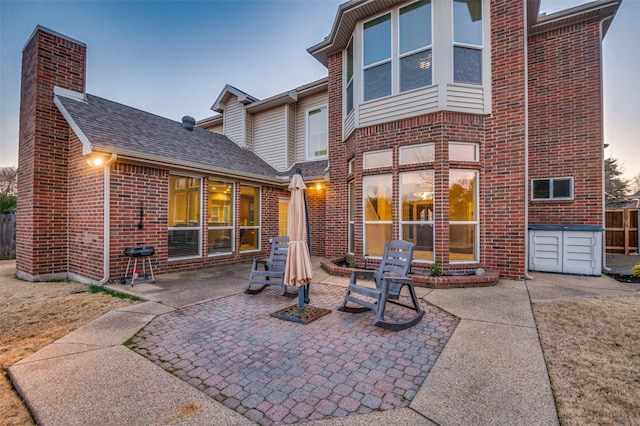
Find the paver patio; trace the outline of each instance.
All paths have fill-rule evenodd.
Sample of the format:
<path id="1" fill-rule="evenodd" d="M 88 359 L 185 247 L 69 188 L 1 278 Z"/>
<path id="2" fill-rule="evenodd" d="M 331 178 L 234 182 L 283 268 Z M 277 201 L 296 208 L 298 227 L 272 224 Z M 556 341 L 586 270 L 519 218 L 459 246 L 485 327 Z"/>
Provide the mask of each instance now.
<path id="1" fill-rule="evenodd" d="M 148 359 L 252 421 L 262 424 L 291 423 L 369 413 L 375 410 L 389 410 L 408 406 L 458 324 L 457 318 L 433 306 L 422 303 L 425 317 L 415 327 L 397 332 L 380 329 L 372 325 L 375 313 L 352 314 L 335 311 L 345 293 L 344 288 L 314 283 L 311 288 L 311 306 L 332 309 L 331 313 L 305 325 L 273 318 L 269 314 L 291 305 L 297 301 L 280 296 L 276 290 L 269 289 L 258 295 L 239 294 L 195 305 L 158 316 L 128 342 L 128 346 Z M 389 318 L 401 318 L 406 310 L 389 305 Z"/>

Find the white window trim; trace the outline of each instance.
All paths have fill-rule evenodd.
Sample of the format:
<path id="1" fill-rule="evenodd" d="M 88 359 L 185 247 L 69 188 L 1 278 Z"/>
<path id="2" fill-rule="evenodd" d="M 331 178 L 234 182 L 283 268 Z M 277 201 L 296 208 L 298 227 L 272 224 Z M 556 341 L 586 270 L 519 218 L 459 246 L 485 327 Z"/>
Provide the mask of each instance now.
<path id="1" fill-rule="evenodd" d="M 328 136 L 329 132 L 328 125 L 328 104 L 325 103 L 305 109 L 305 155 L 307 161 L 319 160 L 328 158 L 328 147 L 329 149 Z M 321 109 L 325 109 L 327 118 L 326 126 L 327 140 L 327 154 L 323 156 L 312 156 L 310 150 L 309 129 L 310 131 L 309 120 L 309 113 L 312 111 L 318 110 Z"/>
<path id="2" fill-rule="evenodd" d="M 539 178 L 531 179 L 531 201 L 559 201 L 574 200 L 575 196 L 575 182 L 574 177 L 570 176 L 565 176 L 563 177 L 543 178 Z M 553 182 L 557 180 L 570 180 L 570 197 L 553 197 Z M 543 181 L 545 180 L 549 181 L 549 198 L 534 198 L 534 181 Z"/>
<path id="3" fill-rule="evenodd" d="M 208 226 L 207 231 L 211 230 L 224 229 L 231 229 L 231 244 L 230 251 L 226 252 L 212 253 L 208 253 L 208 247 L 207 252 L 208 257 L 212 257 L 224 255 L 228 255 L 233 253 L 235 245 L 235 220 L 236 216 L 235 211 L 235 190 L 236 186 L 235 182 L 232 182 L 223 180 L 211 179 L 208 184 L 212 181 L 228 184 L 232 184 L 231 197 L 231 204 L 233 212 L 231 219 L 231 226 Z M 208 212 L 208 205 L 207 207 L 207 214 Z M 207 189 L 208 192 L 208 186 Z M 207 222 L 208 225 L 208 219 Z"/>
<path id="4" fill-rule="evenodd" d="M 258 235 L 257 248 L 250 250 L 242 250 L 240 246 L 238 248 L 238 253 L 246 253 L 257 252 L 261 251 L 261 236 L 262 216 L 261 212 L 262 208 L 262 186 L 257 186 L 246 184 L 239 183 L 238 186 L 238 191 L 240 191 L 240 187 L 250 187 L 258 189 L 258 200 L 257 204 L 258 212 L 258 217 L 261 223 L 257 226 L 254 225 L 250 226 L 243 226 L 239 225 L 237 230 L 246 229 L 258 229 Z M 238 212 L 238 220 L 239 218 L 239 210 Z"/>
<path id="5" fill-rule="evenodd" d="M 476 169 L 463 169 L 453 168 L 449 171 L 473 171 L 476 175 L 476 179 L 475 198 L 476 202 L 475 211 L 475 220 L 471 221 L 449 221 L 448 225 L 475 225 L 474 233 L 475 235 L 474 247 L 474 251 L 476 255 L 476 259 L 472 260 L 463 260 L 459 261 L 449 260 L 449 264 L 453 265 L 458 264 L 479 264 L 481 256 L 480 249 L 480 219 L 481 215 L 480 206 L 480 194 L 479 190 L 480 186 L 480 171 Z M 451 248 L 449 248 L 449 256 L 450 254 Z M 449 245 L 452 243 L 449 240 Z"/>
<path id="6" fill-rule="evenodd" d="M 167 227 L 168 231 L 187 231 L 198 230 L 198 252 L 196 255 L 175 257 L 167 257 L 167 261 L 176 261 L 188 259 L 193 259 L 202 257 L 203 229 L 202 223 L 203 201 L 203 180 L 201 176 L 186 175 L 181 173 L 169 173 L 170 176 L 184 177 L 192 179 L 200 179 L 199 203 L 199 207 L 198 211 L 199 217 L 199 221 L 200 225 L 196 227 Z"/>

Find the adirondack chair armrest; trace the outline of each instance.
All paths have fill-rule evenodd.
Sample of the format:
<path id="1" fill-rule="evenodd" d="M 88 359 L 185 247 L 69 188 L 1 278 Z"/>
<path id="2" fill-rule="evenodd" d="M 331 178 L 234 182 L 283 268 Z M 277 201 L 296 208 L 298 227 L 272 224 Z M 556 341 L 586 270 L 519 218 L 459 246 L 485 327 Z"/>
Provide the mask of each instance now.
<path id="1" fill-rule="evenodd" d="M 382 276 L 383 291 L 387 293 L 391 298 L 395 299 L 399 297 L 401 289 L 404 285 L 408 285 L 413 287 L 413 281 L 411 278 L 398 276 L 388 275 Z"/>
<path id="2" fill-rule="evenodd" d="M 375 276 L 375 271 L 365 270 L 353 270 L 351 273 L 350 284 L 356 284 L 358 278 L 372 278 L 372 280 Z"/>

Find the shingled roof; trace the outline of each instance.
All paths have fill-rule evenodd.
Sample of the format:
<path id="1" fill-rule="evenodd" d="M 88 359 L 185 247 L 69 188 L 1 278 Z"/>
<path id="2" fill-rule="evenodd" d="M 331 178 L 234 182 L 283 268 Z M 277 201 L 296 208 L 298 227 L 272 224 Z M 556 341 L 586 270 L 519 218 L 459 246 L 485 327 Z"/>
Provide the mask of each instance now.
<path id="1" fill-rule="evenodd" d="M 92 95 L 76 93 L 57 89 L 54 101 L 71 127 L 83 144 L 85 153 L 93 151 L 111 153 L 129 158 L 172 166 L 255 180 L 281 184 L 289 179 L 296 167 L 302 166 L 304 176 L 319 177 L 323 175 L 327 165 L 327 160 L 295 165 L 287 172 L 279 172 L 252 151 L 239 146 L 225 136 L 197 128 L 190 131 L 184 129 L 182 123 L 165 118 Z"/>

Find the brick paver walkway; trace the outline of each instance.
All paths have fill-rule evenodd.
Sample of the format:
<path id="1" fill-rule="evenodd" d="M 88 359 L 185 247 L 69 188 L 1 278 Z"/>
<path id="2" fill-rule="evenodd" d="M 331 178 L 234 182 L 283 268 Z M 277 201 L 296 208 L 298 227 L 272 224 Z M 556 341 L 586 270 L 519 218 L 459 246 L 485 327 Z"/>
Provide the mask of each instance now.
<path id="1" fill-rule="evenodd" d="M 374 312 L 352 314 L 335 311 L 345 293 L 344 288 L 318 284 L 311 284 L 311 306 L 329 308 L 332 312 L 311 323 L 304 325 L 273 318 L 269 314 L 298 302 L 280 296 L 275 288 L 256 295 L 241 294 L 200 304 L 159 316 L 133 337 L 128 344 L 131 348 L 220 402 L 251 420 L 265 425 L 296 422 L 368 413 L 374 410 L 388 410 L 408 406 L 458 324 L 458 319 L 432 305 L 423 305 L 425 315 L 422 321 L 410 329 L 395 332 L 373 327 Z M 407 310 L 390 306 L 391 316 Z"/>

